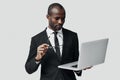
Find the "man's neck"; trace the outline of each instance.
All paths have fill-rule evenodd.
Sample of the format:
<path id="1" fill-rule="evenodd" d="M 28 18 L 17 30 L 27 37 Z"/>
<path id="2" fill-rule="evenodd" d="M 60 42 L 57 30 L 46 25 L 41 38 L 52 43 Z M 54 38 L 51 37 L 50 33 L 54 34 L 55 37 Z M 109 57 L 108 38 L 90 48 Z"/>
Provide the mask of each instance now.
<path id="1" fill-rule="evenodd" d="M 54 30 L 53 30 L 50 26 L 46 27 L 54 32 L 58 32 L 62 30 L 62 27 L 61 29 L 56 31 Z"/>

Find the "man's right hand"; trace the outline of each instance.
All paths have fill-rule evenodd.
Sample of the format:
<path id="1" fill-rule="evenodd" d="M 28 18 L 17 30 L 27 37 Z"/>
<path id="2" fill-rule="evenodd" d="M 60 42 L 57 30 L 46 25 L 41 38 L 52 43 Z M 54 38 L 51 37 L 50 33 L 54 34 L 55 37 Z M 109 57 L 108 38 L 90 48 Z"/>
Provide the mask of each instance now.
<path id="1" fill-rule="evenodd" d="M 43 44 L 39 46 L 38 46 L 37 50 L 37 54 L 35 58 L 36 61 L 40 61 L 42 58 L 46 53 L 48 49 L 48 47 L 49 45 L 45 43 Z"/>

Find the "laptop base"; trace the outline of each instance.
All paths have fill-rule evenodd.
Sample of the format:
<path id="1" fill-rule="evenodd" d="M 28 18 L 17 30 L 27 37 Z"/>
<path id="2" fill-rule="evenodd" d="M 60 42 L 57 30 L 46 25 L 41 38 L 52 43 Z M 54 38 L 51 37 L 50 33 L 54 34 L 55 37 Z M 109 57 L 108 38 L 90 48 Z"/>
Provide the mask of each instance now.
<path id="1" fill-rule="evenodd" d="M 71 70 L 76 71 L 81 70 L 83 69 L 78 68 L 78 64 L 77 66 L 78 62 L 79 61 L 74 61 L 76 62 L 66 63 L 68 64 L 59 65 L 58 68 Z"/>

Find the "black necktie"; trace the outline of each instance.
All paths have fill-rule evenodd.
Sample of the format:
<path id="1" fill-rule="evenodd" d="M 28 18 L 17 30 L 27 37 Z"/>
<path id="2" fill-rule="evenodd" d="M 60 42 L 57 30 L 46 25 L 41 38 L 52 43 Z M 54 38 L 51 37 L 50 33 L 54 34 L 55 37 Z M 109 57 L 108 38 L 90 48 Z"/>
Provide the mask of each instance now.
<path id="1" fill-rule="evenodd" d="M 61 61 L 60 51 L 59 40 L 58 42 L 57 33 L 59 32 L 54 32 L 54 37 L 55 47 L 56 53 L 60 59 Z M 62 74 L 60 70 L 58 80 L 64 80 Z"/>
<path id="2" fill-rule="evenodd" d="M 60 49 L 58 40 L 57 36 L 57 32 L 54 32 L 54 36 L 55 48 L 57 54 L 60 58 Z"/>

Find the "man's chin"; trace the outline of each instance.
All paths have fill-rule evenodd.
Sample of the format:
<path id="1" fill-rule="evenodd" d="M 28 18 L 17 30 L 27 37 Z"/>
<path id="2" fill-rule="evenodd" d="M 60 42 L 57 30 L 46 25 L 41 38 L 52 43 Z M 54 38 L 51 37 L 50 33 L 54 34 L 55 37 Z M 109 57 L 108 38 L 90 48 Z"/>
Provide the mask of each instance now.
<path id="1" fill-rule="evenodd" d="M 55 31 L 59 31 L 62 27 L 61 26 L 59 27 L 56 26 Z"/>
<path id="2" fill-rule="evenodd" d="M 54 30 L 57 31 L 58 31 L 62 28 L 58 28 L 56 29 Z"/>

